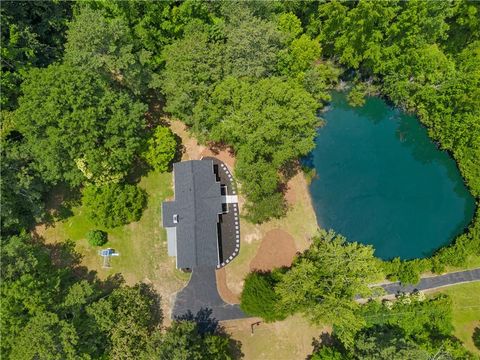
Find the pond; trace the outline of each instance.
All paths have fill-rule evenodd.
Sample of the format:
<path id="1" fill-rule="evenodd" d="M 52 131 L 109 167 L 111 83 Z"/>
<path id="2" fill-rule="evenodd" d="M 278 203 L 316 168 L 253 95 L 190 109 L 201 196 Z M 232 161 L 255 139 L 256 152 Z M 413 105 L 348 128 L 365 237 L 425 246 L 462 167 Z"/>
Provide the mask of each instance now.
<path id="1" fill-rule="evenodd" d="M 318 130 L 315 148 L 305 161 L 316 170 L 316 175 L 309 187 L 319 226 L 343 234 L 348 240 L 374 245 L 375 255 L 384 259 L 395 257 L 406 259 L 429 256 L 437 249 L 448 244 L 467 227 L 473 216 L 476 204 L 465 186 L 455 162 L 446 152 L 440 151 L 429 138 L 426 130 L 416 118 L 389 106 L 381 98 L 368 98 L 363 107 L 350 107 L 343 93 L 334 93 L 329 110 L 322 115 L 327 124 Z"/>

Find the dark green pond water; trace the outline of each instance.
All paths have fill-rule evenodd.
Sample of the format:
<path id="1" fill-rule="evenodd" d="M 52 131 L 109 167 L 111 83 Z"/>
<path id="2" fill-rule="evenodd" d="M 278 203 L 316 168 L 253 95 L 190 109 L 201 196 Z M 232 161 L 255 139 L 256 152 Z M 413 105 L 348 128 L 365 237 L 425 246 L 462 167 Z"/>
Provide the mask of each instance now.
<path id="1" fill-rule="evenodd" d="M 344 94 L 335 93 L 329 110 L 323 116 L 327 124 L 319 129 L 315 149 L 305 161 L 316 169 L 317 176 L 311 183 L 310 190 L 319 225 L 323 228 L 332 229 L 346 236 L 348 240 L 374 245 L 376 256 L 386 259 L 398 256 L 404 259 L 428 256 L 435 250 L 451 242 L 471 221 L 475 208 L 474 200 L 466 188 L 454 161 L 447 153 L 438 150 L 416 118 L 389 106 L 381 98 L 369 98 L 362 108 L 354 108 L 348 105 Z"/>

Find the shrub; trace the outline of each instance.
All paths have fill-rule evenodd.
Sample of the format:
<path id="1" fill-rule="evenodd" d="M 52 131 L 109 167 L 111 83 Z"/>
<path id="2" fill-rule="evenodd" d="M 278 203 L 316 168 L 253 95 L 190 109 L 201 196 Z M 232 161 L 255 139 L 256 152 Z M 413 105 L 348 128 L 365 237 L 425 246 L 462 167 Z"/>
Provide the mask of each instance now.
<path id="1" fill-rule="evenodd" d="M 247 211 L 246 218 L 250 221 L 256 224 L 262 223 L 273 218 L 281 218 L 285 214 L 286 210 L 286 204 L 282 193 L 275 193 L 254 203 L 248 203 L 245 207 Z"/>
<path id="2" fill-rule="evenodd" d="M 153 136 L 148 141 L 146 151 L 142 154 L 146 162 L 157 171 L 164 172 L 168 170 L 169 163 L 174 159 L 177 147 L 177 143 L 173 134 L 169 128 L 160 126 L 155 129 Z"/>
<path id="3" fill-rule="evenodd" d="M 88 243 L 93 246 L 101 246 L 105 244 L 108 240 L 108 235 L 106 232 L 99 230 L 91 230 L 86 235 Z"/>
<path id="4" fill-rule="evenodd" d="M 278 281 L 277 274 L 268 273 L 252 272 L 247 275 L 241 297 L 241 309 L 249 315 L 262 317 L 267 322 L 284 319 L 287 315 L 280 311 L 277 305 L 279 300 L 278 296 L 274 290 L 275 285 Z"/>
<path id="5" fill-rule="evenodd" d="M 387 275 L 387 279 L 394 281 L 399 281 L 403 284 L 416 284 L 419 282 L 421 273 L 432 269 L 432 261 L 430 258 L 409 260 L 405 260 L 403 261 L 398 258 L 394 258 L 393 260 L 387 262 L 383 262 L 383 267 L 384 271 Z M 436 267 L 439 269 L 439 266 Z"/>
<path id="6" fill-rule="evenodd" d="M 92 185 L 84 188 L 83 192 L 82 203 L 86 211 L 87 217 L 97 225 L 109 228 L 122 225 L 139 220 L 146 202 L 146 193 L 141 189 L 133 185 L 115 184 L 112 183 L 100 186 L 96 186 Z"/>
<path id="7" fill-rule="evenodd" d="M 474 330 L 472 337 L 472 339 L 476 348 L 480 350 L 480 327 L 476 327 Z"/>

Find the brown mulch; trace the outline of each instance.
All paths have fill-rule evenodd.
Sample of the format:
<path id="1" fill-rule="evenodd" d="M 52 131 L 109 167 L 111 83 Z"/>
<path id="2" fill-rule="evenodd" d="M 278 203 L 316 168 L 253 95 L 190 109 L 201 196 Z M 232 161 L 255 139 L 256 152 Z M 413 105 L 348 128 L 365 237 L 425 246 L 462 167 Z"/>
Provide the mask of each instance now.
<path id="1" fill-rule="evenodd" d="M 206 148 L 201 152 L 200 156 L 203 157 L 208 157 L 208 156 L 217 158 L 227 165 L 227 167 L 231 170 L 229 171 L 233 171 L 235 162 L 235 158 L 231 151 L 227 148 L 223 149 L 218 149 Z"/>
<path id="2" fill-rule="evenodd" d="M 225 268 L 221 268 L 215 271 L 216 276 L 217 288 L 217 289 L 221 298 L 227 303 L 232 304 L 236 304 L 240 303 L 240 301 L 239 297 L 232 292 L 231 291 L 228 287 L 227 285 Z"/>
<path id="3" fill-rule="evenodd" d="M 288 233 L 280 229 L 273 229 L 265 234 L 255 257 L 250 264 L 250 270 L 269 271 L 276 267 L 290 266 L 297 252 L 297 251 L 293 237 Z"/>

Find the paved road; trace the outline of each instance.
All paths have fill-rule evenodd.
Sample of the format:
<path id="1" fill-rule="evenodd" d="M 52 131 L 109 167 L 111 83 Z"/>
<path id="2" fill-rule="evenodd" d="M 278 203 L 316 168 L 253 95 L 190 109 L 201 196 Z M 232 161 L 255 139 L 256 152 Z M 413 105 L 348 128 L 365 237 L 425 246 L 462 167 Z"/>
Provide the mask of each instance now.
<path id="1" fill-rule="evenodd" d="M 233 305 L 225 303 L 219 295 L 216 284 L 215 267 L 198 267 L 193 270 L 190 281 L 186 287 L 177 293 L 172 314 L 172 318 L 180 317 L 190 311 L 195 315 L 201 310 L 208 309 L 212 309 L 212 317 L 219 321 L 224 320 L 238 319 L 246 317 L 238 305 Z"/>
<path id="2" fill-rule="evenodd" d="M 447 286 L 465 282 L 480 281 L 480 268 L 477 269 L 461 271 L 430 277 L 422 278 L 418 284 L 414 285 L 403 285 L 399 282 L 392 283 L 381 285 L 381 287 L 385 290 L 387 294 L 396 294 L 400 292 L 411 292 L 416 289 L 421 290 L 435 289 L 435 288 Z"/>

